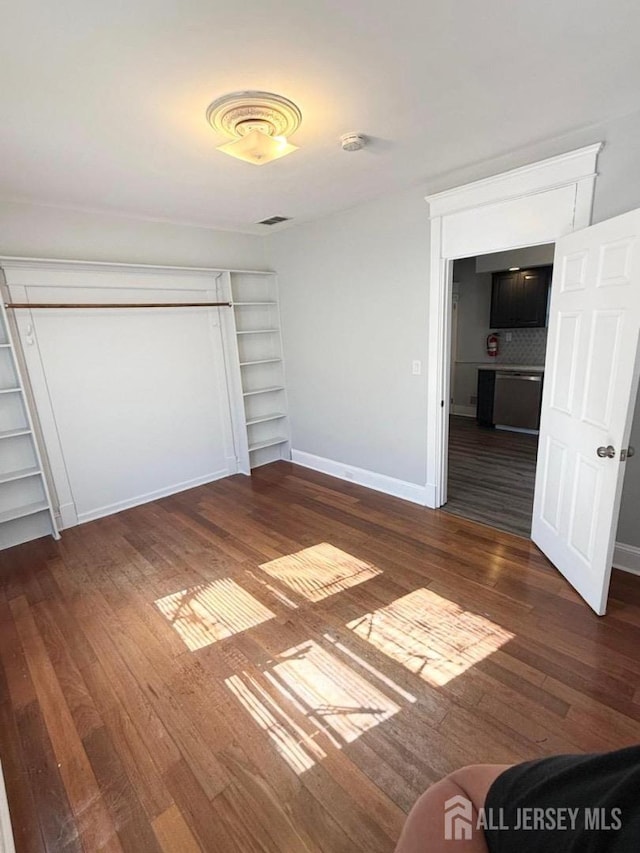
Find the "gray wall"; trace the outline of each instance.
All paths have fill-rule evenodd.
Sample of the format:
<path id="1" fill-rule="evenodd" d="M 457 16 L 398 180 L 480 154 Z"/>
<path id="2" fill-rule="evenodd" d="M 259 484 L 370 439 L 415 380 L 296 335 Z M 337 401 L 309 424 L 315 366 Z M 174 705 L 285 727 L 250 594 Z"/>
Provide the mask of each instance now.
<path id="1" fill-rule="evenodd" d="M 459 304 L 457 359 L 462 362 L 483 363 L 490 363 L 494 360 L 487 355 L 485 345 L 489 328 L 491 293 L 492 277 L 490 273 L 476 273 L 475 258 L 466 258 L 455 262 L 453 271 L 454 287 L 457 285 Z"/>
<path id="2" fill-rule="evenodd" d="M 429 227 L 425 195 L 598 141 L 606 142 L 600 157 L 594 209 L 595 222 L 640 206 L 640 112 L 601 125 L 581 130 L 486 163 L 466 168 L 401 193 L 394 194 L 312 223 L 290 228 L 268 237 L 268 258 L 279 274 L 294 448 L 423 485 L 425 481 L 426 379 L 410 374 L 412 359 L 426 361 Z M 629 544 L 640 544 L 640 524 L 637 531 L 624 528 Z M 629 470 L 629 481 L 640 480 L 640 464 Z M 631 511 L 626 491 L 624 517 Z"/>
<path id="3" fill-rule="evenodd" d="M 263 238 L 244 234 L 110 214 L 0 200 L 0 254 L 28 257 L 176 265 L 266 269 Z"/>
<path id="4" fill-rule="evenodd" d="M 283 334 L 294 448 L 423 485 L 427 481 L 424 437 L 426 418 L 427 298 L 424 276 L 428 261 L 428 223 L 421 194 L 414 192 L 391 197 L 281 233 L 271 241 L 271 261 L 277 271 L 280 284 Z M 412 360 L 423 362 L 423 376 L 411 375 Z"/>
<path id="5" fill-rule="evenodd" d="M 491 273 L 476 273 L 475 257 L 455 261 L 453 274 L 454 288 L 458 295 L 457 312 L 458 322 L 457 343 L 453 381 L 453 405 L 458 408 L 463 407 L 471 414 L 471 397 L 476 395 L 478 365 L 494 363 L 495 359 L 488 356 L 486 350 L 486 338 L 489 332 L 490 303 L 491 299 Z"/>

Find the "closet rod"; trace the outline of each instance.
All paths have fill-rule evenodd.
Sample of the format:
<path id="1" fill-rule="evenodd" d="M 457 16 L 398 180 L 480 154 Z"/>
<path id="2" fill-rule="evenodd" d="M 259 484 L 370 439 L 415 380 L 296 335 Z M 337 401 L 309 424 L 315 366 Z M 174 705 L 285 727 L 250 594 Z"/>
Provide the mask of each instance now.
<path id="1" fill-rule="evenodd" d="M 133 308 L 165 308 L 188 307 L 201 307 L 205 308 L 216 307 L 232 307 L 232 302 L 187 302 L 165 303 L 10 303 L 5 303 L 5 308 L 10 309 L 45 309 L 49 308 L 58 309 L 97 309 L 114 308 L 118 309 Z"/>

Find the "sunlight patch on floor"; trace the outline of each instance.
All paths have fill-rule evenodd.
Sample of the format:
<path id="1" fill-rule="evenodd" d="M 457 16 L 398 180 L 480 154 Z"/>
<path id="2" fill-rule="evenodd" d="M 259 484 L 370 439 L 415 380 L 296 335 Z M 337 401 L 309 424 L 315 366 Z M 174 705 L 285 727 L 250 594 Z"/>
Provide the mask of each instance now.
<path id="1" fill-rule="evenodd" d="M 230 578 L 223 578 L 205 584 L 192 587 L 159 599 L 155 603 L 158 609 L 170 623 L 191 651 L 195 651 L 220 640 L 254 627 L 274 617 L 274 613 L 263 605 Z"/>
<path id="2" fill-rule="evenodd" d="M 326 641 L 330 643 L 344 655 L 349 657 L 359 668 L 366 670 L 367 673 L 383 684 L 387 688 L 398 694 L 403 699 L 409 703 L 413 703 L 417 701 L 417 697 L 406 690 L 375 667 L 342 643 L 339 640 L 336 636 L 326 632 L 323 637 Z"/>
<path id="3" fill-rule="evenodd" d="M 381 574 L 381 570 L 327 543 L 322 543 L 264 564 L 259 567 L 274 579 L 284 584 L 296 593 L 313 602 L 317 602 L 331 595 L 354 586 Z"/>
<path id="4" fill-rule="evenodd" d="M 400 707 L 346 664 L 313 641 L 307 641 L 279 655 L 266 674 L 273 686 L 294 703 L 298 710 L 309 718 L 338 746 L 351 742 L 370 729 L 397 713 Z"/>
<path id="5" fill-rule="evenodd" d="M 424 588 L 414 591 L 377 610 L 351 621 L 347 626 L 357 635 L 431 684 L 438 686 L 444 685 L 496 651 L 515 636 L 481 615 L 464 610 L 455 603 Z"/>
<path id="6" fill-rule="evenodd" d="M 247 570 L 248 576 L 254 581 L 261 585 L 282 604 L 288 608 L 293 609 L 298 609 L 298 604 L 294 601 L 283 591 L 272 584 L 260 573 L 255 573 L 251 570 Z"/>
<path id="7" fill-rule="evenodd" d="M 262 684 L 246 673 L 232 676 L 224 682 L 260 728 L 266 731 L 280 755 L 297 774 L 303 772 L 327 754 L 316 739 L 326 737 L 325 744 L 340 748 L 398 712 L 402 707 L 395 703 L 346 664 L 313 641 L 307 641 L 280 654 L 265 666 L 261 675 Z"/>
<path id="8" fill-rule="evenodd" d="M 243 676 L 234 675 L 226 679 L 224 683 L 261 729 L 267 732 L 277 751 L 295 773 L 299 774 L 309 769 L 319 760 L 325 757 L 326 753 L 314 742 L 312 737 L 301 729 L 269 695 L 254 678 L 243 672 Z"/>

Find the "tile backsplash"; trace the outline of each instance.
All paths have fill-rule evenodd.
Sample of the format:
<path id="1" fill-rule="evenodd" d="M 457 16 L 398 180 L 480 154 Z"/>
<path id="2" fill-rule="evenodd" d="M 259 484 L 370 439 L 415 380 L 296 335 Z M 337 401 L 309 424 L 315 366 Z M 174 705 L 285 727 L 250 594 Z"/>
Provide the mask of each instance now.
<path id="1" fill-rule="evenodd" d="M 496 359 L 496 363 L 508 364 L 539 365 L 544 365 L 547 339 L 547 328 L 499 330 L 499 353 Z M 507 341 L 506 336 L 509 331 L 512 337 L 511 341 Z"/>

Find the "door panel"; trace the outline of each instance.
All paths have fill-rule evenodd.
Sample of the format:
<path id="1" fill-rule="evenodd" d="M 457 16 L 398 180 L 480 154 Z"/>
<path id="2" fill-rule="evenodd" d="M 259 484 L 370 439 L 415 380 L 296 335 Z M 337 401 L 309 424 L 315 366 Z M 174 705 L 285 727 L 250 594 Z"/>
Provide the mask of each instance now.
<path id="1" fill-rule="evenodd" d="M 555 345 L 556 357 L 551 372 L 551 384 L 552 388 L 550 406 L 561 412 L 571 415 L 577 365 L 577 345 L 579 340 L 581 315 L 577 312 L 559 312 L 556 325 L 556 338 Z"/>
<path id="2" fill-rule="evenodd" d="M 606 430 L 611 427 L 611 410 L 615 386 L 618 360 L 618 348 L 621 335 L 622 311 L 595 311 L 593 315 L 589 343 L 582 419 Z"/>
<path id="3" fill-rule="evenodd" d="M 545 468 L 543 480 L 544 486 L 544 493 L 542 499 L 542 516 L 544 520 L 554 531 L 558 532 L 560 523 L 560 511 L 562 504 L 562 491 L 565 478 L 565 464 L 567 447 L 556 440 L 547 435 L 547 447 L 545 457 Z"/>
<path id="4" fill-rule="evenodd" d="M 600 471 L 592 462 L 582 454 L 577 454 L 576 464 L 575 481 L 571 510 L 570 544 L 586 561 L 590 561 L 593 556 L 595 525 L 595 512 L 598 496 L 600 492 Z"/>
<path id="5" fill-rule="evenodd" d="M 637 345 L 640 337 L 640 211 L 635 211 L 561 238 L 557 243 L 549 324 L 548 375 L 543 397 L 532 533 L 537 544 L 599 615 L 605 612 L 614 543 L 625 465 L 620 453 L 628 444 L 640 368 Z M 610 445 L 616 450 L 613 458 L 600 458 L 596 450 Z"/>
<path id="6" fill-rule="evenodd" d="M 576 253 L 568 255 L 562 259 L 562 269 L 560 279 L 558 285 L 562 294 L 570 291 L 585 290 L 586 261 L 588 252 L 582 251 Z M 557 263 L 557 247 L 556 249 L 556 265 Z M 555 285 L 555 276 L 554 278 L 554 287 Z"/>

